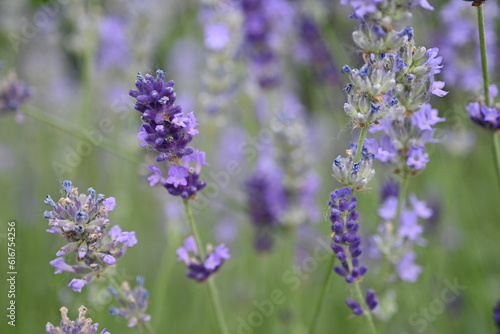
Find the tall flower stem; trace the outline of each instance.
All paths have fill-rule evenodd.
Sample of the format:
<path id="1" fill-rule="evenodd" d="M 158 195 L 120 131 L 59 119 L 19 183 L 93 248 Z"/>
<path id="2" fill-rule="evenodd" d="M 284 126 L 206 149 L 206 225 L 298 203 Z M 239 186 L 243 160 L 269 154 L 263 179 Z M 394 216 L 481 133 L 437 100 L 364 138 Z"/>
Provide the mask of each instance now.
<path id="1" fill-rule="evenodd" d="M 220 333 L 225 334 L 229 334 L 224 318 L 219 296 L 218 291 L 212 277 L 210 278 L 208 280 L 208 287 L 214 310 L 217 320 L 219 328 Z M 183 199 L 184 203 L 188 217 L 189 225 L 195 239 L 199 254 L 201 259 L 205 259 L 206 255 L 196 224 L 193 217 L 191 208 L 188 199 Z"/>
<path id="2" fill-rule="evenodd" d="M 486 47 L 485 36 L 484 19 L 482 5 L 477 7 L 478 22 L 479 34 L 480 47 L 481 59 L 483 79 L 485 99 L 485 102 L 488 107 L 490 106 L 489 79 L 488 72 L 487 60 Z"/>
<path id="3" fill-rule="evenodd" d="M 365 304 L 365 314 L 367 318 L 371 332 L 373 334 L 377 334 L 377 330 L 376 330 L 371 312 L 369 309 L 368 305 L 367 305 L 360 288 L 359 283 L 354 283 L 355 289 L 357 293 L 358 297 L 361 302 Z"/>
<path id="4" fill-rule="evenodd" d="M 495 168 L 497 176 L 497 180 L 499 185 L 499 190 L 500 188 L 500 133 L 496 132 L 494 133 L 493 134 L 493 147 L 495 162 Z"/>
<path id="5" fill-rule="evenodd" d="M 171 244 L 176 245 L 179 241 L 179 234 L 174 231 L 171 224 L 167 223 L 165 226 L 165 231 L 166 233 L 165 238 L 168 242 L 164 249 L 164 254 L 157 276 L 158 278 L 154 288 L 156 298 L 155 301 L 153 311 L 152 321 L 156 328 L 161 328 L 163 322 L 165 311 L 165 303 L 169 278 L 169 273 L 172 267 L 171 255 L 172 253 L 172 248 L 167 245 Z"/>
<path id="6" fill-rule="evenodd" d="M 365 125 L 365 126 L 361 128 L 361 132 L 359 137 L 358 142 L 356 153 L 354 160 L 355 163 L 359 161 L 361 157 L 361 153 L 363 146 L 368 130 L 369 126 L 367 125 Z"/>
<path id="7" fill-rule="evenodd" d="M 336 257 L 332 255 L 325 274 L 317 303 L 311 321 L 309 328 L 310 328 L 309 334 L 314 334 L 316 329 L 317 321 L 321 311 L 322 307 L 329 283 Z"/>
<path id="8" fill-rule="evenodd" d="M 478 5 L 477 9 L 478 23 L 479 37 L 482 69 L 484 90 L 485 98 L 485 103 L 487 107 L 491 107 L 491 101 L 489 89 L 489 79 L 486 48 L 485 36 L 484 19 L 482 5 Z M 500 185 L 500 133 L 493 133 L 493 151 L 495 162 L 495 168 L 497 177 L 497 181 Z"/>
<path id="9" fill-rule="evenodd" d="M 88 138 L 82 133 L 82 129 L 74 126 L 70 123 L 63 120 L 59 117 L 53 116 L 38 109 L 32 106 L 23 106 L 23 113 L 28 116 L 34 119 L 68 134 L 81 140 L 88 141 Z M 136 160 L 131 153 L 118 148 L 106 138 L 101 140 L 92 142 L 91 144 L 125 160 L 138 165 L 143 162 Z"/>

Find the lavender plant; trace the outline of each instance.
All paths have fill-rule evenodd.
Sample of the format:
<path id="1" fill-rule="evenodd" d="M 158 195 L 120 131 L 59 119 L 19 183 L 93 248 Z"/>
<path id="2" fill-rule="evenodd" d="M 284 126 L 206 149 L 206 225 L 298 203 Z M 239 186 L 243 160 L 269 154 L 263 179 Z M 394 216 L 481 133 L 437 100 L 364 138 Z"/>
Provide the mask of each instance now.
<path id="1" fill-rule="evenodd" d="M 332 193 L 330 203 L 333 242 L 332 248 L 343 267 L 335 266 L 335 271 L 346 279 L 347 283 L 355 282 L 366 273 L 366 267 L 358 267 L 357 257 L 361 254 L 356 212 L 353 218 L 349 219 L 356 205 L 356 201 L 349 198 L 353 190 L 364 190 L 375 172 L 372 166 L 374 157 L 393 162 L 392 170 L 400 176 L 404 185 L 395 214 L 398 223 L 406 193 L 407 178 L 410 173 L 422 169 L 428 161 L 424 148 L 424 144 L 433 140 L 431 126 L 443 120 L 437 117 L 437 112 L 426 104 L 432 95 L 443 96 L 447 94 L 442 89 L 445 83 L 434 80 L 434 75 L 440 72 L 442 58 L 437 56 L 439 49 L 415 46 L 413 27 L 407 27 L 397 31 L 392 25 L 400 20 L 411 17 L 411 11 L 417 4 L 427 9 L 433 9 L 427 1 L 412 2 L 392 1 L 346 1 L 341 4 L 352 6 L 353 12 L 351 18 L 356 19 L 359 25 L 357 30 L 353 33 L 353 39 L 363 57 L 364 65 L 358 69 L 345 65 L 340 72 L 349 74 L 350 83 L 345 86 L 344 90 L 347 94 L 347 102 L 343 106 L 354 128 L 361 128 L 358 144 L 350 144 L 346 157 L 338 156 L 333 163 L 334 178 L 348 187 Z M 356 316 L 365 313 L 372 332 L 376 332 L 370 310 L 377 305 L 374 291 L 371 289 L 364 300 L 359 285 L 355 284 L 359 301 L 348 299 L 346 302 Z M 379 142 L 365 138 L 370 127 L 374 131 L 385 129 L 386 136 Z M 348 253 L 339 243 L 349 247 Z M 364 302 L 368 307 L 364 309 L 360 304 Z M 313 317 L 313 324 L 317 316 L 316 312 Z M 324 290 L 328 280 L 325 278 Z"/>
<path id="2" fill-rule="evenodd" d="M 99 324 L 97 323 L 92 324 L 92 318 L 86 318 L 85 315 L 87 311 L 87 308 L 81 305 L 79 309 L 79 314 L 77 319 L 73 321 L 69 319 L 67 314 L 69 310 L 65 307 L 61 307 L 60 311 L 62 319 L 59 326 L 55 327 L 52 323 L 48 322 L 46 326 L 46 332 L 49 334 L 72 334 L 76 333 L 81 334 L 92 334 L 97 333 L 98 328 Z M 105 328 L 99 334 L 111 334 Z"/>
<path id="3" fill-rule="evenodd" d="M 149 74 L 143 75 L 139 73 L 135 84 L 138 90 L 130 90 L 129 95 L 137 99 L 134 108 L 142 114 L 142 127 L 138 137 L 142 141 L 141 146 L 150 146 L 159 154 L 155 157 L 157 162 L 166 162 L 169 167 L 168 172 L 168 177 L 164 178 L 159 167 L 154 165 L 148 166 L 154 174 L 148 178 L 152 187 L 159 183 L 165 187 L 172 196 L 182 196 L 193 237 L 188 239 L 188 246 L 178 249 L 179 256 L 188 265 L 189 269 L 187 276 L 195 279 L 200 282 L 207 280 L 209 276 L 220 268 L 224 261 L 229 258 L 229 250 L 222 245 L 218 247 L 216 252 L 207 256 L 204 251 L 199 233 L 193 217 L 189 201 L 195 199 L 197 193 L 205 187 L 206 183 L 199 180 L 202 165 L 206 165 L 205 153 L 187 146 L 191 141 L 194 135 L 198 134 L 196 119 L 193 112 L 185 115 L 181 106 L 175 104 L 176 94 L 174 90 L 174 81 L 167 81 L 163 70 L 156 70 L 156 78 Z M 214 280 L 208 280 L 208 286 L 220 332 L 228 333 Z M 195 252 L 198 258 L 191 260 L 188 256 L 189 251 Z M 196 248 L 192 245 L 193 238 Z"/>
<path id="4" fill-rule="evenodd" d="M 44 217 L 48 219 L 50 228 L 47 232 L 60 234 L 68 243 L 56 253 L 57 258 L 49 263 L 56 268 L 55 275 L 64 272 L 68 272 L 79 275 L 84 274 L 83 278 L 74 278 L 68 285 L 76 292 L 80 292 L 84 286 L 90 283 L 95 279 L 105 275 L 108 269 L 114 266 L 117 261 L 125 254 L 128 249 L 136 244 L 135 232 L 124 232 L 117 224 L 108 230 L 109 224 L 108 214 L 116 208 L 116 200 L 112 197 L 107 198 L 101 194 L 97 194 L 93 188 L 88 188 L 88 195 L 80 194 L 69 180 L 62 183 L 64 196 L 56 202 L 48 195 L 44 202 L 52 207 L 52 211 L 45 211 Z M 66 263 L 63 256 L 76 253 L 76 264 Z"/>
<path id="5" fill-rule="evenodd" d="M 128 282 L 124 281 L 118 288 L 110 287 L 109 288 L 110 293 L 115 297 L 116 301 L 120 304 L 120 308 L 113 306 L 110 307 L 109 312 L 112 315 L 117 315 L 128 320 L 127 325 L 129 327 L 134 327 L 142 324 L 146 325 L 152 317 L 144 312 L 147 312 L 149 292 L 144 287 L 144 278 L 140 276 L 136 278 L 137 283 L 136 287 L 132 290 Z"/>
<path id="6" fill-rule="evenodd" d="M 27 86 L 24 82 L 17 79 L 17 75 L 12 71 L 7 77 L 0 82 L 0 114 L 14 113 L 15 115 L 16 121 L 21 122 L 23 118 L 20 108 L 22 105 L 24 103 L 33 96 L 33 89 Z"/>

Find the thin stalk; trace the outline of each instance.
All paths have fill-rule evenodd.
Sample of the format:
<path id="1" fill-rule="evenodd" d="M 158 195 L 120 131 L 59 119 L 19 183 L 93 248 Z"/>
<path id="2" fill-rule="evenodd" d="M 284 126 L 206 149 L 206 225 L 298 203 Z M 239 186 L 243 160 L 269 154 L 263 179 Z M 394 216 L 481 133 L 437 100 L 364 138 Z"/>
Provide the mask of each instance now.
<path id="1" fill-rule="evenodd" d="M 484 90 L 485 98 L 485 103 L 487 107 L 490 107 L 491 103 L 489 88 L 489 79 L 487 59 L 486 45 L 485 38 L 484 19 L 482 5 L 477 7 L 479 35 L 480 46 L 481 60 L 483 79 Z M 500 133 L 494 133 L 492 138 L 493 142 L 493 154 L 495 161 L 495 168 L 497 177 L 497 181 L 500 185 Z"/>
<path id="2" fill-rule="evenodd" d="M 369 125 L 365 125 L 365 126 L 361 128 L 361 131 L 357 146 L 356 153 L 354 160 L 355 163 L 359 161 L 361 157 L 361 153 L 363 146 L 368 130 Z"/>
<path id="3" fill-rule="evenodd" d="M 478 6 L 477 9 L 478 20 L 479 36 L 480 45 L 481 59 L 483 79 L 485 99 L 486 106 L 490 106 L 489 80 L 488 74 L 487 55 L 486 50 L 485 33 L 484 22 L 483 11 L 482 6 Z"/>
<path id="4" fill-rule="evenodd" d="M 332 253 L 331 259 L 329 263 L 324 277 L 322 286 L 320 292 L 319 298 L 314 312 L 311 321 L 309 328 L 310 328 L 309 332 L 310 334 L 314 334 L 316 329 L 317 321 L 321 311 L 325 296 L 327 291 L 328 285 L 331 275 L 333 271 L 333 266 L 335 262 L 336 258 Z"/>
<path id="5" fill-rule="evenodd" d="M 167 290 L 170 270 L 172 266 L 171 256 L 172 250 L 169 244 L 177 244 L 172 238 L 178 239 L 177 234 L 173 233 L 169 233 L 169 229 L 171 225 L 167 223 L 165 227 L 166 234 L 164 239 L 169 241 L 166 245 L 165 244 L 163 257 L 158 274 L 158 278 L 156 283 L 154 286 L 155 303 L 154 304 L 152 320 L 156 328 L 160 328 L 163 323 L 165 310 L 164 311 L 165 301 L 167 298 Z"/>
<path id="6" fill-rule="evenodd" d="M 368 320 L 369 326 L 373 334 L 377 334 L 377 331 L 375 327 L 372 315 L 367 304 L 366 303 L 365 298 L 364 300 L 363 295 L 359 286 L 359 283 L 354 283 L 357 294 L 360 301 L 365 304 L 365 310 L 364 315 L 365 314 Z"/>
<path id="7" fill-rule="evenodd" d="M 77 128 L 69 123 L 64 121 L 60 118 L 50 115 L 39 110 L 31 106 L 23 106 L 23 112 L 24 114 L 43 123 L 51 126 L 59 130 L 77 138 L 86 141 L 90 142 L 88 138 L 83 134 L 81 128 Z M 141 164 L 143 162 L 133 159 L 133 154 L 127 152 L 123 152 L 117 148 L 108 141 L 104 139 L 98 142 L 94 141 L 91 144 L 104 150 L 112 154 L 130 162 L 137 164 Z"/>
<path id="8" fill-rule="evenodd" d="M 219 296 L 217 288 L 213 280 L 209 278 L 207 285 L 209 289 L 209 293 L 212 301 L 213 307 L 217 320 L 219 328 L 220 333 L 225 334 L 229 334 L 224 318 Z M 188 199 L 184 199 L 184 203 L 188 217 L 189 224 L 195 240 L 198 250 L 201 259 L 205 259 L 206 256 L 200 236 L 192 214 L 191 208 Z"/>
<path id="9" fill-rule="evenodd" d="M 500 188 L 500 133 L 496 132 L 494 133 L 493 134 L 493 152 L 495 160 L 495 167 L 497 178 L 497 180 L 499 184 L 499 190 Z"/>

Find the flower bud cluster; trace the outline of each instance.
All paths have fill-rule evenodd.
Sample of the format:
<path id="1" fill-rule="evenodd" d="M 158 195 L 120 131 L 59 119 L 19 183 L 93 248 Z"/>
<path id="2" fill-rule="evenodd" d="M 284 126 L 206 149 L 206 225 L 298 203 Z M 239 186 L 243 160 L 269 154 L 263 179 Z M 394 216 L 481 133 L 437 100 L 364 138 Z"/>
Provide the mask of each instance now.
<path id="1" fill-rule="evenodd" d="M 115 209 L 116 203 L 114 197 L 106 198 L 103 194 L 98 195 L 92 187 L 88 189 L 88 195 L 78 193 L 78 189 L 72 186 L 71 181 L 64 181 L 62 185 L 65 194 L 57 203 L 48 195 L 44 203 L 53 207 L 52 211 L 45 211 L 44 217 L 48 219 L 50 228 L 46 232 L 57 233 L 63 237 L 68 243 L 56 253 L 57 258 L 49 263 L 56 268 L 55 274 L 59 274 L 65 271 L 77 274 L 86 274 L 82 279 L 74 279 L 68 284 L 74 291 L 79 292 L 87 284 L 104 273 L 108 267 L 112 266 L 124 255 L 128 248 L 136 244 L 135 232 L 123 232 L 117 224 L 107 231 L 109 224 L 108 213 Z M 77 264 L 73 265 L 66 263 L 63 256 L 75 253 Z"/>

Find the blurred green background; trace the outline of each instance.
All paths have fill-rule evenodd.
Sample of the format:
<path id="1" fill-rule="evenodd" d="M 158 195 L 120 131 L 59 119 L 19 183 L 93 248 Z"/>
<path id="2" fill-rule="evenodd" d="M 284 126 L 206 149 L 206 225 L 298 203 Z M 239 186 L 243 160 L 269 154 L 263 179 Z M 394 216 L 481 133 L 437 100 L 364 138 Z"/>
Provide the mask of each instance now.
<path id="1" fill-rule="evenodd" d="M 106 295 L 106 280 L 96 281 L 78 295 L 65 286 L 73 278 L 67 274 L 55 275 L 49 263 L 64 242 L 59 236 L 46 233 L 47 220 L 43 218 L 44 198 L 48 193 L 55 199 L 60 193 L 60 181 L 67 179 L 82 191 L 92 186 L 100 193 L 116 197 L 118 206 L 109 219 L 127 231 L 136 231 L 138 242 L 118 263 L 116 278 L 132 280 L 138 275 L 146 277 L 145 287 L 151 292 L 149 310 L 156 333 L 217 333 L 206 287 L 185 278 L 185 265 L 176 261 L 175 250 L 189 233 L 182 215 L 182 202 L 158 188 L 149 188 L 147 166 L 153 159 L 136 138 L 141 120 L 127 94 L 133 87 L 136 73 L 165 69 L 169 78 L 175 80 L 179 104 L 187 100 L 199 119 L 200 134 L 194 138 L 193 146 L 206 151 L 210 165 L 202 174 L 210 183 L 209 173 L 220 168 L 216 161 L 224 149 L 221 131 L 224 127 L 246 128 L 247 139 L 258 133 L 248 96 L 242 91 L 229 114 L 209 115 L 200 102 L 199 71 L 203 71 L 202 30 L 198 17 L 199 3 L 195 1 L 130 1 L 125 3 L 116 1 L 107 3 L 70 1 L 56 3 L 60 10 L 30 38 L 21 42 L 17 53 L 12 46 L 12 32 L 19 34 L 24 18 L 31 20 L 45 2 L 37 1 L 1 2 L 0 58 L 3 62 L 2 76 L 14 69 L 22 80 L 35 89 L 35 96 L 23 108 L 25 116 L 23 123 L 16 123 L 13 115 L 2 115 L 0 122 L 1 248 L 1 308 L 6 315 L 6 244 L 7 222 L 16 221 L 16 328 L 8 326 L 5 314 L 0 324 L 0 333 L 43 333 L 47 321 L 57 324 L 60 320 L 59 308 L 64 305 L 70 309 L 70 318 L 76 318 L 78 306 L 86 305 L 90 317 L 114 334 L 138 332 L 125 326 L 125 320 L 108 315 L 109 305 L 116 304 Z M 439 220 L 426 227 L 427 247 L 417 247 L 418 261 L 424 269 L 418 283 L 399 283 L 391 287 L 397 292 L 397 312 L 387 324 L 377 320 L 378 333 L 493 333 L 492 308 L 500 297 L 499 273 L 500 193 L 493 166 L 491 135 L 469 122 L 463 106 L 475 98 L 454 87 L 446 97 L 432 103 L 448 121 L 439 128 L 446 141 L 431 148 L 431 161 L 423 174 L 411 179 L 410 190 L 439 210 Z M 216 277 L 230 332 L 236 334 L 242 318 L 248 322 L 259 303 L 270 298 L 273 290 L 280 289 L 286 298 L 252 333 L 306 333 L 329 261 L 323 260 L 301 280 L 296 290 L 282 278 L 292 269 L 293 239 L 286 233 L 279 235 L 274 253 L 258 255 L 252 248 L 253 234 L 242 188 L 246 173 L 255 161 L 247 162 L 240 156 L 244 171 L 230 180 L 230 184 L 195 216 L 205 242 L 221 243 L 217 229 L 233 228 L 236 234 L 227 241 L 233 255 Z M 340 85 L 325 85 L 315 82 L 309 69 L 290 66 L 286 69 L 294 75 L 317 142 L 313 151 L 313 166 L 322 178 L 318 202 L 324 208 L 330 192 L 340 186 L 331 176 L 331 162 L 353 138 L 342 108 L 344 101 Z M 133 43 L 127 67 L 105 71 L 96 66 L 99 46 L 92 34 L 92 21 L 114 13 L 127 17 L 132 28 L 127 33 Z M 333 275 L 317 327 L 317 333 L 364 333 L 368 331 L 363 317 L 353 318 L 343 302 L 350 292 L 341 277 Z M 347 19 L 349 9 L 326 3 L 327 12 L 319 16 L 323 35 L 337 65 L 353 64 L 354 49 L 350 36 L 355 24 Z M 380 183 L 390 175 L 378 163 L 376 180 L 371 189 L 359 195 L 361 229 L 365 236 L 375 232 L 380 222 L 377 213 Z M 418 10 L 412 21 L 418 43 L 429 46 L 442 27 L 438 13 Z M 425 319 L 425 313 L 447 285 L 446 280 L 466 287 L 452 303 L 445 304 L 443 311 L 431 313 L 423 325 L 415 325 L 411 319 Z M 103 118 L 111 120 L 113 127 L 98 145 L 87 145 L 81 131 L 97 131 Z M 327 241 L 330 230 L 328 221 L 320 221 L 314 227 L 316 234 Z M 463 148 L 460 140 L 448 133 L 465 134 L 476 138 L 469 148 Z M 361 285 L 369 287 L 377 280 L 377 271 L 372 270 Z M 309 243 L 304 249 L 310 255 L 317 243 Z M 189 60 L 197 51 L 202 55 L 193 60 Z"/>

